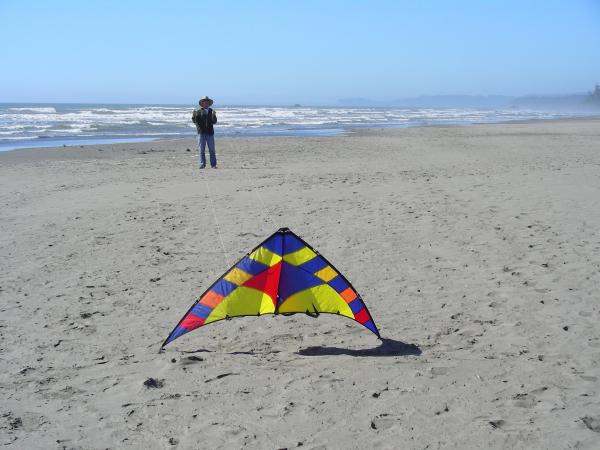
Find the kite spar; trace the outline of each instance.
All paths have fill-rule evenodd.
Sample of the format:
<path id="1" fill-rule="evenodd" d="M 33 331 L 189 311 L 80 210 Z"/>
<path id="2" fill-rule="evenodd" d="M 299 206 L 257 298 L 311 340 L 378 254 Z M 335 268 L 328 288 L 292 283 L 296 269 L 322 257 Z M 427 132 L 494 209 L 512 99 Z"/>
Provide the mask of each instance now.
<path id="1" fill-rule="evenodd" d="M 265 314 L 288 315 L 300 313 L 316 316 L 322 313 L 336 314 L 355 320 L 381 338 L 378 330 L 364 302 L 349 282 L 335 267 L 308 244 L 287 228 L 281 228 L 255 248 L 232 267 L 201 295 L 179 322 L 163 343 L 161 348 L 186 333 L 200 327 L 220 320 L 246 316 L 257 316 Z"/>

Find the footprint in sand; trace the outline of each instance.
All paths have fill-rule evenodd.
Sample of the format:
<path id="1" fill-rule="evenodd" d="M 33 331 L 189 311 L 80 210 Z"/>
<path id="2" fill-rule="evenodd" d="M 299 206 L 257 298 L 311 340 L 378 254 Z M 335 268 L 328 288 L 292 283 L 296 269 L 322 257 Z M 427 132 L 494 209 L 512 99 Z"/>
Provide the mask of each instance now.
<path id="1" fill-rule="evenodd" d="M 513 405 L 517 407 L 526 408 L 533 408 L 537 402 L 534 396 L 530 395 L 526 393 L 520 393 L 513 396 Z"/>
<path id="2" fill-rule="evenodd" d="M 449 369 L 448 367 L 432 367 L 430 370 L 431 374 L 435 376 L 444 375 L 448 373 Z"/>
<path id="3" fill-rule="evenodd" d="M 387 430 L 399 424 L 401 420 L 397 417 L 391 416 L 387 413 L 383 413 L 375 417 L 371 422 L 371 429 L 379 431 Z"/>
<path id="4" fill-rule="evenodd" d="M 598 417 L 586 416 L 582 418 L 582 421 L 586 426 L 588 428 L 592 431 L 600 433 L 600 417 Z"/>

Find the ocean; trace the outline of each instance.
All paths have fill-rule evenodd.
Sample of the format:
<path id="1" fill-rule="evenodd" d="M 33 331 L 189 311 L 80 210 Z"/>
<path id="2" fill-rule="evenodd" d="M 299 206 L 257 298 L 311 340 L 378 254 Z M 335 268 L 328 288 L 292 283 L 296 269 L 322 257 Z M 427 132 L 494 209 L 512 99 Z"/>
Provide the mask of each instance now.
<path id="1" fill-rule="evenodd" d="M 193 137 L 196 133 L 190 116 L 195 105 L 56 104 L 32 104 L 0 103 L 0 151 L 24 148 L 149 141 L 156 139 Z M 574 114 L 542 111 L 510 109 L 503 110 L 434 108 L 393 108 L 341 107 L 215 106 L 219 122 L 216 131 L 217 136 L 239 137 L 264 136 L 339 135 L 352 128 L 371 127 L 404 127 L 449 124 L 467 124 L 570 117 Z"/>

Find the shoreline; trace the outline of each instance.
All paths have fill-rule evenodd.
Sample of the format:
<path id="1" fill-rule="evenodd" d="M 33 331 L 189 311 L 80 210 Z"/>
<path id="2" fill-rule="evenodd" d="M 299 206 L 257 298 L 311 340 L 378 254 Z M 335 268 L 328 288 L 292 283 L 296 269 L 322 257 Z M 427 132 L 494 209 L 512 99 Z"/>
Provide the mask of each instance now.
<path id="1" fill-rule="evenodd" d="M 309 137 L 343 137 L 362 130 L 394 130 L 411 128 L 434 127 L 463 127 L 487 125 L 522 124 L 544 122 L 583 121 L 600 119 L 600 114 L 595 115 L 577 116 L 559 118 L 546 118 L 518 120 L 520 119 L 492 122 L 452 123 L 420 124 L 404 125 L 368 126 L 334 127 L 328 128 L 287 130 L 266 132 L 259 131 L 255 134 L 225 135 L 216 135 L 216 139 L 239 139 Z M 0 143 L 0 154 L 7 152 L 23 150 L 42 149 L 48 150 L 62 148 L 87 147 L 101 145 L 112 145 L 184 140 L 195 139 L 195 134 L 187 136 L 159 137 L 155 138 L 149 137 L 113 138 L 92 138 L 88 139 L 75 137 L 63 140 L 57 139 L 58 145 L 47 145 L 43 142 L 38 145 L 2 149 L 8 147 L 8 142 Z"/>

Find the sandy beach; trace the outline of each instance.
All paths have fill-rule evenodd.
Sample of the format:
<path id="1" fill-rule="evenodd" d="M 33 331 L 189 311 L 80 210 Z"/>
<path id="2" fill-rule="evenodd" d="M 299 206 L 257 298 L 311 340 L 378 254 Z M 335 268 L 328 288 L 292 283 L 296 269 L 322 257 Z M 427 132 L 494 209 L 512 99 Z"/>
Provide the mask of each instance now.
<path id="1" fill-rule="evenodd" d="M 199 170 L 194 140 L 12 151 L 0 153 L 1 214 L 0 303 L 0 445 L 16 449 L 192 448 L 213 449 L 361 449 L 600 448 L 600 118 L 527 123 L 355 131 L 341 137 L 217 139 L 219 170 Z M 159 353 L 161 343 L 197 297 L 235 261 L 279 228 L 287 226 L 331 260 L 362 296 L 383 336 L 383 342 L 356 322 L 333 316 L 265 316 L 222 321 L 182 336 Z"/>

